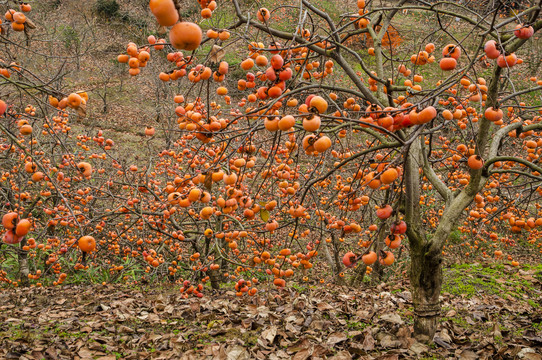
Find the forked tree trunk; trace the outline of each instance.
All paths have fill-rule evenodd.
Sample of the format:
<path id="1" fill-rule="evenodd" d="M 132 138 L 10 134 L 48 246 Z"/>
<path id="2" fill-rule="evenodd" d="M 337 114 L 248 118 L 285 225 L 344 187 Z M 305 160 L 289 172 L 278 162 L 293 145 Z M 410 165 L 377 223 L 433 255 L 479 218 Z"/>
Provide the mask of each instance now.
<path id="1" fill-rule="evenodd" d="M 409 241 L 411 258 L 410 271 L 410 284 L 415 316 L 414 321 L 414 335 L 420 342 L 432 342 L 437 327 L 441 308 L 439 298 L 442 285 L 442 247 L 453 228 L 455 223 L 466 207 L 474 197 L 475 191 L 461 193 L 451 203 L 447 204 L 445 212 L 440 221 L 438 228 L 427 237 L 421 217 L 420 201 L 420 165 L 423 161 L 421 154 L 423 137 L 418 141 L 414 141 L 409 150 L 405 164 L 405 220 L 407 224 L 407 236 Z"/>
<path id="2" fill-rule="evenodd" d="M 420 141 L 414 141 L 406 155 L 405 168 L 405 219 L 407 223 L 407 236 L 409 241 L 411 258 L 410 271 L 410 282 L 414 311 L 414 335 L 420 342 L 431 342 L 436 331 L 440 310 L 439 297 L 442 284 L 442 270 L 441 266 L 442 254 L 430 250 L 432 243 L 435 239 L 427 240 L 421 217 L 421 211 L 419 203 L 420 193 L 420 183 L 421 145 Z"/>
<path id="3" fill-rule="evenodd" d="M 439 298 L 442 285 L 442 256 L 428 255 L 425 248 L 423 248 L 411 252 L 410 284 L 415 316 L 414 319 L 414 334 L 418 341 L 424 342 L 428 342 L 432 341 L 437 328 L 441 308 Z"/>

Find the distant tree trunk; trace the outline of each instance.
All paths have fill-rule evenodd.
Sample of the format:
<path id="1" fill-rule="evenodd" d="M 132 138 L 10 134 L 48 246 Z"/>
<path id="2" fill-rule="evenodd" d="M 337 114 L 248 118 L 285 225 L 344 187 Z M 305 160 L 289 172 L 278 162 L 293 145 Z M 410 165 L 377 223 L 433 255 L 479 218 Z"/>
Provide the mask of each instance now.
<path id="1" fill-rule="evenodd" d="M 386 231 L 387 227 L 382 226 L 387 221 L 381 220 L 379 224 L 379 231 L 375 240 L 371 247 L 373 251 L 379 254 L 383 247 L 384 242 L 387 236 L 387 232 Z M 382 281 L 384 270 L 382 265 L 377 260 L 372 266 L 372 270 L 371 277 L 373 282 L 378 283 Z M 386 204 L 389 202 L 390 194 L 391 193 L 390 189 L 387 189 L 385 195 L 383 203 Z"/>
<path id="2" fill-rule="evenodd" d="M 325 255 L 330 267 L 332 270 L 336 283 L 340 285 L 344 285 L 344 280 L 339 275 L 342 271 L 340 263 L 340 259 L 338 253 L 334 248 L 333 253 L 333 257 L 330 251 L 330 247 L 327 242 L 324 241 L 323 247 L 324 255 Z M 332 238 L 333 245 L 335 245 L 335 239 L 333 235 Z M 332 247 L 335 248 L 335 246 Z"/>
<path id="3" fill-rule="evenodd" d="M 214 289 L 216 290 L 220 288 L 220 271 L 218 270 L 211 270 L 208 272 L 211 284 L 212 289 Z"/>
<path id="4" fill-rule="evenodd" d="M 28 257 L 28 252 L 24 250 L 23 249 L 23 248 L 26 244 L 26 238 L 25 236 L 19 244 L 20 248 L 18 250 L 19 276 L 19 280 L 22 286 L 24 286 L 28 285 L 28 277 L 29 273 L 28 260 L 27 255 Z"/>
<path id="5" fill-rule="evenodd" d="M 382 280 L 384 270 L 382 266 L 378 260 L 371 266 L 372 268 L 371 279 L 373 283 L 380 283 Z M 386 233 L 384 227 L 380 226 L 378 235 L 372 247 L 373 251 L 379 254 L 383 247 L 384 241 L 386 237 Z"/>
<path id="6" fill-rule="evenodd" d="M 333 254 L 330 253 L 328 244 L 324 242 L 324 251 L 329 263 L 333 270 L 335 279 L 339 285 L 344 285 L 344 279 L 339 276 L 342 271 L 341 260 L 340 255 L 340 251 L 338 247 L 338 241 L 334 233 L 330 233 Z M 327 219 L 325 219 L 325 224 L 328 225 L 329 223 Z"/>
<path id="7" fill-rule="evenodd" d="M 355 287 L 360 286 L 362 283 L 364 278 L 367 271 L 367 267 L 363 262 L 359 262 L 355 274 L 352 278 L 350 282 L 350 286 Z"/>

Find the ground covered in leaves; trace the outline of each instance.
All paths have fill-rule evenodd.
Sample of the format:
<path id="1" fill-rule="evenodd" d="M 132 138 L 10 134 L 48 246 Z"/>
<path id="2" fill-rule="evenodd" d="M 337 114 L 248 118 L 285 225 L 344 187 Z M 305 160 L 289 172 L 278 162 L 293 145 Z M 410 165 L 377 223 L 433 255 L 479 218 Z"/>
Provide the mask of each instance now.
<path id="1" fill-rule="evenodd" d="M 62 287 L 7 290 L 0 293 L 0 358 L 7 359 L 300 359 L 542 359 L 542 292 L 540 266 L 520 269 L 501 265 L 472 264 L 455 266 L 446 270 L 442 297 L 443 317 L 433 344 L 428 346 L 417 342 L 412 338 L 413 309 L 406 281 L 364 287 L 354 291 L 345 287 L 300 285 L 286 290 L 262 289 L 256 297 L 237 298 L 228 288 L 214 293 L 209 290 L 204 298 L 182 299 L 177 287 L 102 285 L 90 286 L 69 285 Z"/>

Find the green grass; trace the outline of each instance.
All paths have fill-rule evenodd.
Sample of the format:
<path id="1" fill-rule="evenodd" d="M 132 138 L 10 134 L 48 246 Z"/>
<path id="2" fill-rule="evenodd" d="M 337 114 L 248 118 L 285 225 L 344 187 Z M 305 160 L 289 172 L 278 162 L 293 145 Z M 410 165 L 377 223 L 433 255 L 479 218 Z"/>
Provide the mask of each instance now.
<path id="1" fill-rule="evenodd" d="M 499 263 L 489 265 L 485 264 L 464 264 L 452 265 L 444 271 L 444 276 L 443 291 L 455 296 L 463 296 L 468 297 L 486 295 L 498 296 L 505 299 L 511 297 L 524 302 L 532 307 L 537 308 L 541 306 L 529 298 L 535 288 L 533 283 L 523 278 L 516 272 L 506 273 L 503 264 Z M 540 265 L 534 266 L 525 265 L 524 270 L 539 270 Z"/>
<path id="2" fill-rule="evenodd" d="M 347 322 L 347 326 L 348 330 L 355 331 L 361 331 L 368 327 L 370 324 L 364 322 L 360 322 L 350 321 L 352 322 Z"/>

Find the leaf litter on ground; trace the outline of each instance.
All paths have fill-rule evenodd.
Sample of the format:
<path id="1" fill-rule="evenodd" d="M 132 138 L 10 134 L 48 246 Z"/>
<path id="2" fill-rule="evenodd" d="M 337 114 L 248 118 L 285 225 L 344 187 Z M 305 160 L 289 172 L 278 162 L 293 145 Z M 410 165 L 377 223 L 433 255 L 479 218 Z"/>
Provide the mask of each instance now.
<path id="1" fill-rule="evenodd" d="M 260 291 L 257 296 L 238 298 L 233 291 L 207 291 L 205 298 L 182 299 L 177 287 L 161 285 L 144 289 L 120 285 L 91 286 L 69 285 L 63 287 L 18 289 L 0 292 L 0 359 L 103 359 L 297 359 L 418 359 L 425 358 L 448 359 L 542 359 L 542 340 L 541 283 L 533 274 L 524 272 L 513 278 L 504 270 L 501 277 L 493 279 L 496 284 L 510 286 L 518 292 L 516 280 L 531 291 L 526 299 L 520 294 L 511 295 L 505 290 L 497 294 L 489 288 L 481 287 L 472 294 L 458 294 L 455 288 L 445 288 L 441 298 L 443 308 L 441 321 L 433 343 L 428 345 L 416 341 L 412 336 L 413 310 L 407 281 L 355 289 L 336 286 L 321 287 L 308 285 L 294 289 Z M 467 271 L 466 276 L 476 276 L 476 271 Z"/>

